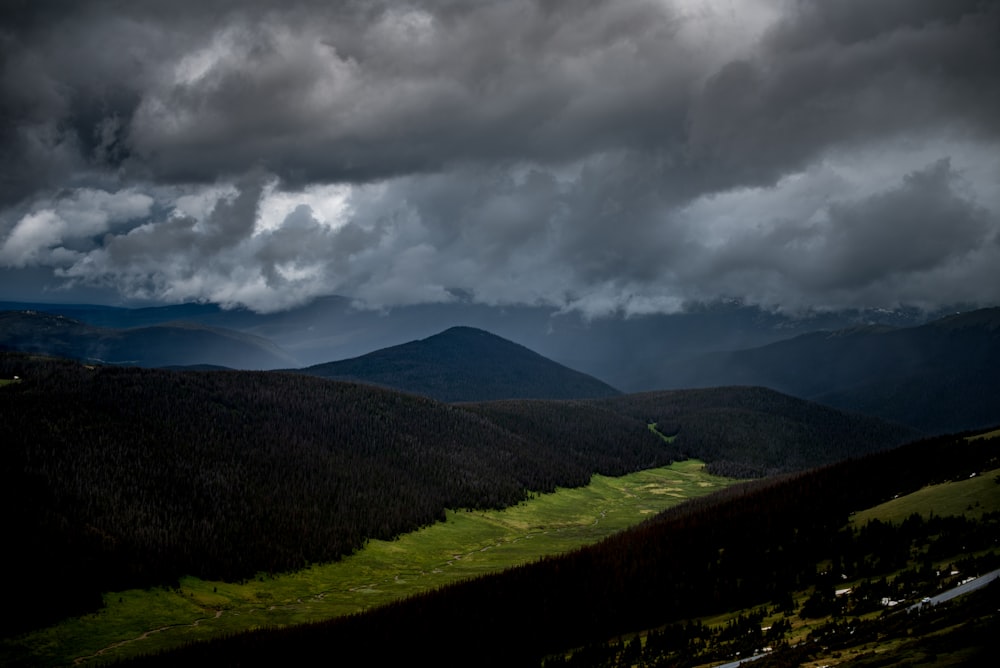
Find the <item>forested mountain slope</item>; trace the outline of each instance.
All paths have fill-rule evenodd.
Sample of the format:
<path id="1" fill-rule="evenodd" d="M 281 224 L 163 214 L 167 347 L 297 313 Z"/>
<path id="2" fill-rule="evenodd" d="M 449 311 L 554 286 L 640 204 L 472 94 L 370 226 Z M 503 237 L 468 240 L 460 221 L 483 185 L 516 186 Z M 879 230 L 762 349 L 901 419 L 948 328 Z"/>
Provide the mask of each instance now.
<path id="1" fill-rule="evenodd" d="M 334 379 L 366 382 L 424 395 L 443 401 L 481 401 L 512 398 L 571 399 L 614 396 L 620 392 L 597 379 L 554 362 L 518 344 L 481 330 L 469 327 L 453 327 L 434 336 L 381 350 L 352 359 L 322 364 L 302 369 L 302 373 Z"/>
<path id="2" fill-rule="evenodd" d="M 877 326 L 808 334 L 759 348 L 708 355 L 674 365 L 670 374 L 672 387 L 707 387 L 732 384 L 761 385 L 800 397 L 813 399 L 842 409 L 859 411 L 911 425 L 926 432 L 935 433 L 984 427 L 1000 421 L 1000 333 L 1000 307 L 953 315 L 918 327 L 896 328 Z"/>
<path id="3" fill-rule="evenodd" d="M 678 433 L 677 443 L 686 453 L 710 463 L 710 469 L 724 475 L 738 475 L 739 467 L 749 467 L 755 475 L 801 470 L 867 454 L 917 438 L 919 433 L 911 428 L 872 417 L 848 413 L 761 387 L 719 387 L 715 388 L 632 394 L 606 400 L 604 403 L 623 413 L 637 417 L 648 416 L 655 419 L 663 433 Z"/>
<path id="4" fill-rule="evenodd" d="M 240 666 L 249 661 L 274 663 L 294 652 L 306 656 L 333 647 L 345 653 L 377 651 L 378 661 L 391 664 L 427 661 L 439 666 L 563 665 L 567 652 L 594 645 L 598 650 L 591 663 L 583 649 L 574 665 L 604 665 L 602 645 L 653 628 L 660 647 L 683 648 L 691 620 L 756 606 L 782 607 L 796 591 L 829 591 L 830 599 L 844 572 L 851 578 L 897 571 L 910 557 L 911 539 L 926 527 L 920 520 L 906 523 L 897 531 L 878 526 L 857 538 L 843 529 L 851 512 L 943 480 L 959 479 L 1000 466 L 997 440 L 967 441 L 959 435 L 928 439 L 885 452 L 794 475 L 751 482 L 682 504 L 596 545 L 378 608 L 366 614 L 286 629 L 256 631 L 136 661 L 141 665 L 176 665 L 187 662 Z M 980 554 L 964 566 L 981 573 L 1000 566 L 995 513 L 986 524 L 942 523 L 927 530 L 947 535 L 935 545 L 944 557 L 961 552 Z M 640 663 L 638 651 L 622 665 L 697 665 L 703 661 L 677 662 L 669 657 Z M 880 650 L 873 665 L 889 665 L 893 648 L 879 646 L 880 634 L 872 633 L 868 642 Z M 981 623 L 968 640 L 985 649 L 996 643 Z M 800 665 L 795 654 L 776 653 L 766 665 Z M 762 646 L 760 625 L 756 623 L 744 656 Z M 840 617 L 838 630 L 846 636 L 865 624 Z M 799 645 L 808 652 L 828 648 L 830 637 Z M 901 629 L 906 638 L 921 616 L 914 613 Z M 933 578 L 934 570 L 924 565 L 917 571 Z M 979 657 L 996 662 L 991 651 Z M 652 650 L 654 639 L 650 633 L 646 647 Z M 995 618 L 995 603 L 988 611 Z M 908 592 L 911 584 L 899 583 Z"/>
<path id="5" fill-rule="evenodd" d="M 573 456 L 564 456 L 568 444 L 510 432 L 476 413 L 423 398 L 374 387 L 285 373 L 220 371 L 185 372 L 83 364 L 0 353 L 0 378 L 20 380 L 0 385 L 0 412 L 5 434 L 0 486 L 13 551 L 7 563 L 19 574 L 11 595 L 37 605 L 36 614 L 56 616 L 93 606 L 102 591 L 168 582 L 185 573 L 225 579 L 245 578 L 259 571 L 285 571 L 348 554 L 370 538 L 389 538 L 442 518 L 444 508 L 501 507 L 519 502 L 527 492 L 586 484 L 595 471 L 613 475 L 671 463 L 677 454 L 640 424 L 624 437 L 633 441 L 626 449 L 619 440 L 593 441 L 588 452 L 576 446 Z M 18 620 L 32 620 L 32 610 L 18 609 Z"/>
<path id="6" fill-rule="evenodd" d="M 679 458 L 696 458 L 707 462 L 710 472 L 735 477 L 754 477 L 809 468 L 867 454 L 916 438 L 920 433 L 905 426 L 862 415 L 850 414 L 763 388 L 747 387 L 716 388 L 642 393 L 597 400 L 559 402 L 512 400 L 469 404 L 465 406 L 516 432 L 539 434 L 543 440 L 558 440 L 571 444 L 570 450 L 614 438 L 626 448 L 628 443 L 616 432 L 654 423 L 659 433 L 670 438 Z"/>
<path id="7" fill-rule="evenodd" d="M 348 554 L 370 538 L 389 538 L 442 518 L 444 508 L 508 506 L 532 492 L 586 484 L 593 473 L 617 475 L 696 455 L 737 476 L 793 468 L 889 446 L 908 436 L 908 430 L 842 414 L 774 393 L 746 388 L 641 395 L 590 401 L 534 401 L 452 405 L 376 387 L 279 372 L 173 371 L 82 364 L 15 354 L 0 354 L 0 379 L 20 379 L 0 385 L 0 405 L 5 433 L 0 492 L 8 516 L 11 568 L 19 574 L 7 591 L 25 602 L 16 619 L 33 624 L 96 605 L 101 591 L 164 583 L 184 574 L 239 580 L 260 571 L 285 571 Z M 677 437 L 668 443 L 647 427 L 650 419 L 670 428 Z"/>
<path id="8" fill-rule="evenodd" d="M 93 326 L 69 317 L 33 311 L 0 311 L 0 349 L 42 354 L 112 364 L 151 367 L 210 364 L 227 367 L 267 369 L 286 367 L 295 361 L 269 341 L 237 331 L 179 322 L 120 329 Z"/>

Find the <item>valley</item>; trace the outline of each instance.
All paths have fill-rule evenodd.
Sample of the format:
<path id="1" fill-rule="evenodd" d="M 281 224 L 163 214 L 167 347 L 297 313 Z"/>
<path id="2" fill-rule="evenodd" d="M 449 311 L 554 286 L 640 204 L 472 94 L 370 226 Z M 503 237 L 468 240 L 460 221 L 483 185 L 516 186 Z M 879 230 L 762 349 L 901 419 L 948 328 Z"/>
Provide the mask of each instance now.
<path id="1" fill-rule="evenodd" d="M 386 629 L 403 629 L 392 640 L 443 665 L 459 664 L 463 646 L 482 646 L 484 628 L 519 639 L 491 658 L 498 665 L 652 665 L 725 660 L 763 647 L 762 626 L 775 652 L 758 659 L 764 666 L 825 636 L 835 637 L 847 613 L 880 629 L 870 591 L 888 592 L 902 602 L 951 581 L 929 581 L 923 551 L 978 572 L 994 563 L 995 432 L 927 437 L 911 423 L 847 411 L 759 386 L 727 385 L 626 394 L 501 337 L 470 327 L 454 327 L 432 336 L 351 359 L 300 369 L 240 372 L 204 362 L 159 368 L 47 357 L 37 348 L 0 354 L 0 398 L 9 440 L 0 488 L 11 534 L 21 547 L 11 553 L 9 594 L 21 605 L 5 609 L 0 660 L 13 665 L 58 665 L 126 659 L 170 665 L 189 656 L 280 656 L 283 646 L 322 643 L 387 645 Z M 992 358 L 995 313 L 987 310 L 898 335 L 934 340 L 936 361 L 915 385 L 930 397 L 966 380 L 934 370 L 969 359 L 946 352 L 942 332 L 960 349 L 971 335 Z M 790 341 L 807 347 L 794 364 L 816 355 L 812 387 L 831 387 L 828 370 L 840 364 L 809 347 L 815 342 L 862 341 L 876 360 L 886 328 Z M 95 329 L 63 316 L 7 316 L 27 342 L 40 332 L 84 332 L 84 345 Z M 925 532 L 897 550 L 885 528 L 878 547 L 850 548 L 852 530 L 865 537 L 892 520 Z M 995 413 L 987 382 L 954 423 L 974 427 Z M 939 532 L 979 550 L 942 551 Z M 435 627 L 454 630 L 452 647 L 430 643 Z M 833 596 L 834 564 L 844 587 L 856 593 Z M 907 356 L 910 371 L 923 368 L 919 353 Z M 967 516 L 962 525 L 942 524 L 941 516 Z"/>
<path id="2" fill-rule="evenodd" d="M 476 648 L 489 647 L 477 660 L 487 665 L 558 665 L 576 656 L 576 665 L 693 665 L 731 661 L 735 652 L 746 657 L 762 647 L 764 625 L 773 651 L 759 665 L 816 665 L 844 657 L 847 646 L 860 648 L 848 657 L 890 666 L 916 656 L 925 665 L 950 665 L 937 660 L 955 655 L 962 664 L 983 659 L 996 618 L 996 585 L 935 607 L 932 614 L 899 617 L 895 611 L 949 586 L 952 580 L 997 569 L 1000 559 L 995 512 L 975 521 L 958 518 L 908 519 L 897 526 L 881 521 L 856 532 L 847 525 L 849 515 L 944 480 L 965 481 L 974 472 L 987 477 L 1000 466 L 997 440 L 946 436 L 915 442 L 893 450 L 799 474 L 735 486 L 669 509 L 643 524 L 576 551 L 373 609 L 359 617 L 343 618 L 313 626 L 254 632 L 141 660 L 138 665 L 170 665 L 180 661 L 215 661 L 234 666 L 251 653 L 256 660 L 275 660 L 290 648 L 307 654 L 316 646 L 380 647 L 379 660 L 393 661 L 424 657 L 442 665 L 463 665 Z M 885 596 L 901 603 L 883 618 Z M 450 631 L 448 643 L 436 642 L 435 629 Z M 496 644 L 496 637 L 517 637 L 517 643 Z M 835 595 L 842 588 L 854 589 L 850 596 Z"/>
<path id="3" fill-rule="evenodd" d="M 195 641 L 265 626 L 277 627 L 319 621 L 357 612 L 446 585 L 562 553 L 599 541 L 685 500 L 711 493 L 737 481 L 706 474 L 702 461 L 689 460 L 620 477 L 595 476 L 587 486 L 536 495 L 508 509 L 496 511 L 448 511 L 445 520 L 389 541 L 373 540 L 345 559 L 286 574 L 259 574 L 238 582 L 210 581 L 188 576 L 180 578 L 176 586 L 103 593 L 104 609 L 0 643 L 0 661 L 5 665 L 78 665 L 160 651 Z"/>
<path id="4" fill-rule="evenodd" d="M 738 668 L 943 668 L 1000 664 L 1000 226 L 1000 0 L 626 0 L 129 1 L 0 0 L 0 668 L 356 665 L 476 668 Z"/>

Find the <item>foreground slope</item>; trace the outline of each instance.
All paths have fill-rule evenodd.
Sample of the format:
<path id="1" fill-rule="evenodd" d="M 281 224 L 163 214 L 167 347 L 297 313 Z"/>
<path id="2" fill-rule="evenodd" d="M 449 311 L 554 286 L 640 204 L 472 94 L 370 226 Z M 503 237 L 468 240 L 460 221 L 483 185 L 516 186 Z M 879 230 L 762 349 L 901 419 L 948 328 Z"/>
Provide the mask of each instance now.
<path id="1" fill-rule="evenodd" d="M 302 373 L 334 379 L 366 382 L 424 395 L 443 401 L 481 401 L 512 398 L 571 399 L 613 396 L 619 394 L 617 390 L 597 379 L 554 362 L 518 344 L 481 330 L 469 327 L 453 327 L 434 336 L 373 352 L 356 358 L 308 367 Z"/>
<path id="2" fill-rule="evenodd" d="M 595 643 L 599 645 L 633 632 L 657 628 L 665 647 L 699 631 L 684 621 L 757 606 L 774 606 L 807 617 L 828 614 L 819 608 L 835 605 L 834 588 L 843 578 L 891 575 L 909 560 L 917 534 L 939 537 L 934 546 L 937 556 L 917 554 L 922 563 L 889 585 L 889 592 L 903 594 L 935 587 L 940 559 L 962 554 L 962 567 L 980 573 L 1000 567 L 995 514 L 987 523 L 910 521 L 897 529 L 876 526 L 856 536 L 846 529 L 849 514 L 934 481 L 968 478 L 970 474 L 1000 468 L 999 443 L 949 436 L 917 442 L 886 452 L 793 476 L 749 483 L 669 509 L 646 523 L 588 548 L 378 608 L 364 615 L 280 630 L 261 630 L 141 661 L 141 665 L 176 665 L 184 662 L 241 665 L 248 661 L 277 663 L 290 656 L 309 656 L 333 647 L 346 654 L 375 652 L 379 663 L 411 663 L 425 659 L 436 665 L 561 665 L 569 652 Z M 795 665 L 829 647 L 835 633 L 848 638 L 859 628 L 874 647 L 890 628 L 842 617 L 807 642 L 776 655 L 767 665 Z M 978 624 L 973 637 L 956 640 L 981 644 L 976 659 L 985 659 L 996 617 L 996 586 L 985 610 L 992 616 Z M 638 664 L 639 642 L 623 665 L 675 665 L 667 656 Z M 761 648 L 761 624 L 750 620 L 756 633 L 741 650 Z M 903 638 L 920 625 L 920 615 L 901 619 Z M 808 592 L 814 602 L 788 606 L 794 593 Z M 862 605 L 881 605 L 876 581 Z M 603 665 L 584 654 L 576 665 Z M 728 636 L 742 629 L 730 624 Z M 781 630 L 773 642 L 783 646 Z"/>
<path id="3" fill-rule="evenodd" d="M 918 327 L 898 328 L 872 326 L 808 334 L 758 348 L 704 356 L 672 367 L 671 387 L 703 387 L 731 384 L 761 385 L 794 395 L 908 424 L 926 432 L 935 433 L 985 427 L 1000 420 L 1000 328 L 1000 307 L 953 315 Z"/>
<path id="4" fill-rule="evenodd" d="M 205 364 L 248 369 L 270 369 L 286 367 L 294 360 L 266 339 L 231 330 L 179 322 L 120 329 L 94 326 L 69 317 L 33 311 L 0 311 L 0 349 L 12 350 L 114 364 L 150 367 Z"/>

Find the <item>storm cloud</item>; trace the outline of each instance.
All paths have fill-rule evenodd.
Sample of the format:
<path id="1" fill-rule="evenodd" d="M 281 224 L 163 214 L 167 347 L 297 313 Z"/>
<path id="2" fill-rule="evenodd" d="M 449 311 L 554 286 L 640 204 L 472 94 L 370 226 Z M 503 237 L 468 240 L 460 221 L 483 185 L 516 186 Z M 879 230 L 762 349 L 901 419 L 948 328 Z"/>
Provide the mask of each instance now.
<path id="1" fill-rule="evenodd" d="M 487 304 L 543 304 L 593 315 L 677 310 L 687 301 L 732 297 L 778 309 L 1000 303 L 1000 8 L 996 2 L 815 0 L 562 2 L 549 0 L 369 2 L 98 2 L 8 2 L 0 23 L 0 269 L 29 283 L 46 271 L 55 285 L 101 287 L 124 299 L 215 302 L 267 311 L 291 307 L 321 295 L 342 294 L 372 308 L 452 300 L 459 294 Z"/>

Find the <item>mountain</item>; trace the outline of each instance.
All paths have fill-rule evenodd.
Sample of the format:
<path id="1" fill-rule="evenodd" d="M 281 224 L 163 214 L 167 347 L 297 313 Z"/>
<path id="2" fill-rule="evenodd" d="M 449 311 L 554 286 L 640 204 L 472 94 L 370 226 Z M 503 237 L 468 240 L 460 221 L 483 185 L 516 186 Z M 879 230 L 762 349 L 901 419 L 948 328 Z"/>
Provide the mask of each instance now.
<path id="1" fill-rule="evenodd" d="M 847 410 L 858 411 L 907 424 L 932 434 L 983 427 L 1000 422 L 1000 307 L 953 315 L 916 327 L 865 326 L 826 332 L 815 332 L 757 348 L 705 355 L 671 366 L 672 387 L 703 387 L 734 384 L 759 385 Z"/>
<path id="2" fill-rule="evenodd" d="M 124 329 L 115 329 L 91 325 L 69 317 L 28 310 L 0 312 L 0 349 L 11 350 L 113 364 L 148 367 L 201 365 L 208 364 L 228 367 L 266 369 L 285 367 L 295 361 L 269 341 L 236 331 L 182 322 L 169 323 Z"/>
<path id="3" fill-rule="evenodd" d="M 97 326 L 124 329 L 181 321 L 243 332 L 270 340 L 297 360 L 293 366 L 307 366 L 356 357 L 383 348 L 430 336 L 454 325 L 472 326 L 518 342 L 552 360 L 601 379 L 629 393 L 673 387 L 670 364 L 696 355 L 761 346 L 809 332 L 872 324 L 911 326 L 924 323 L 931 318 L 917 309 L 883 310 L 856 310 L 786 314 L 749 306 L 731 300 L 688 304 L 678 313 L 633 315 L 618 313 L 603 317 L 588 317 L 576 312 L 543 306 L 487 306 L 456 295 L 452 302 L 398 307 L 386 312 L 362 308 L 346 297 L 329 296 L 283 312 L 256 313 L 243 308 L 224 309 L 212 304 L 185 304 L 139 308 L 126 308 L 94 305 L 0 302 L 0 309 L 37 311 L 62 315 Z"/>
<path id="4" fill-rule="evenodd" d="M 365 382 L 419 394 L 447 402 L 466 401 L 483 401 L 512 398 L 573 399 L 616 396 L 619 391 L 597 379 L 554 362 L 520 345 L 485 331 L 469 327 L 454 327 L 431 337 L 379 350 L 356 358 L 307 367 L 299 372 L 332 379 Z"/>

